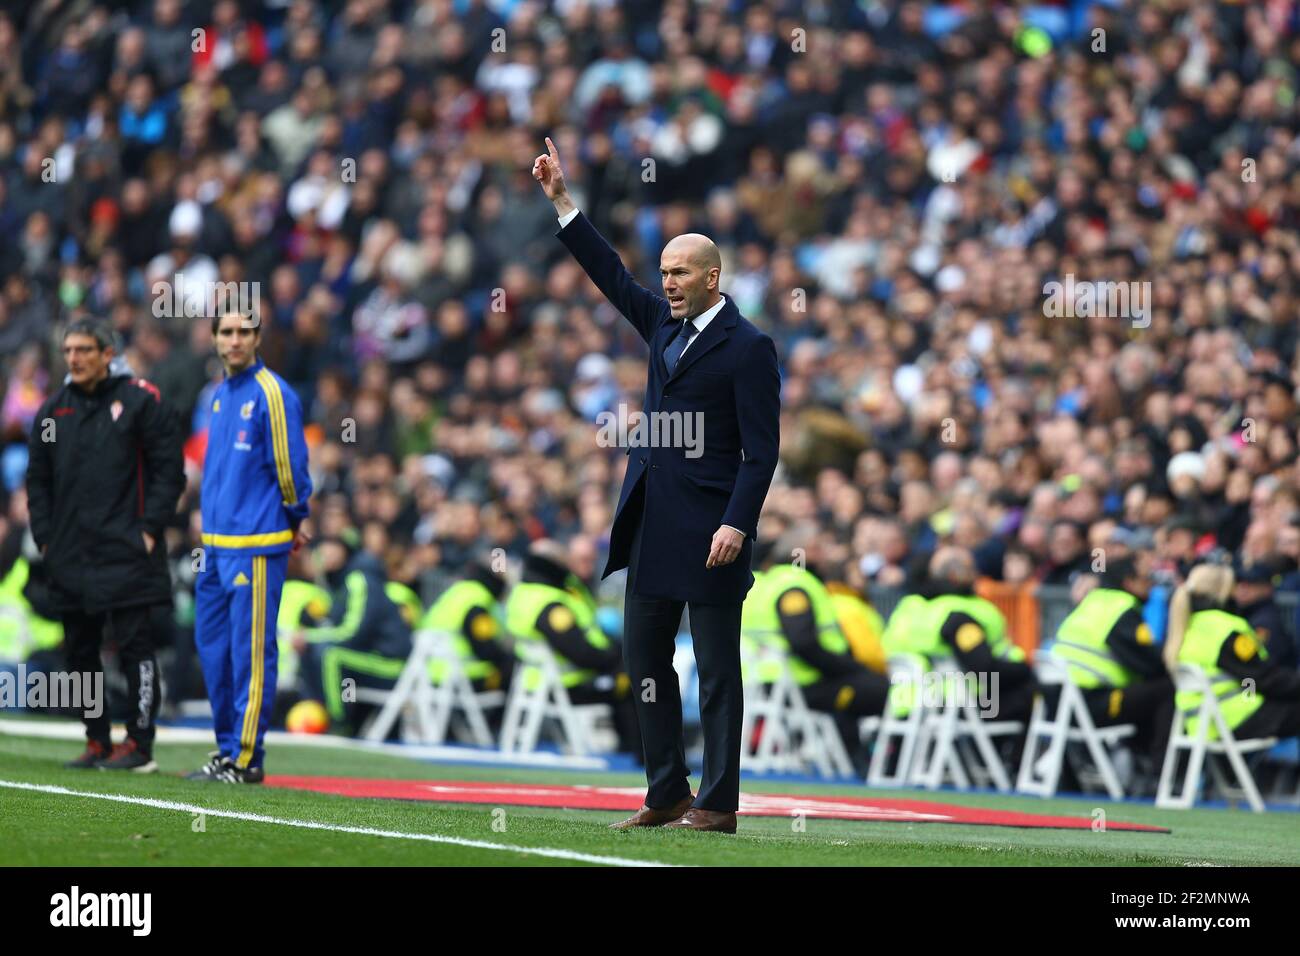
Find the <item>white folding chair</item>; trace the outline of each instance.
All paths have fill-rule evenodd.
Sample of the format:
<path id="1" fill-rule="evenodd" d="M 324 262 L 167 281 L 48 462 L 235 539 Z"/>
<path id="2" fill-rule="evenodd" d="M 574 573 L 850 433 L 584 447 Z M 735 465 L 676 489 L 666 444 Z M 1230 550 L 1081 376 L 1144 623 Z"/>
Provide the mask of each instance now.
<path id="1" fill-rule="evenodd" d="M 931 698 L 936 684 L 941 690 L 938 700 L 927 699 L 909 783 L 936 791 L 950 780 L 958 790 L 970 789 L 972 785 L 994 788 L 1003 793 L 1011 792 L 1011 781 L 994 741 L 999 738 L 1020 733 L 1023 728 L 1022 722 L 985 719 L 980 714 L 978 696 L 972 687 L 974 676 L 961 671 L 955 660 L 942 659 L 932 662 L 932 671 L 925 676 L 925 698 Z"/>
<path id="2" fill-rule="evenodd" d="M 891 688 L 884 712 L 881 716 L 864 718 L 860 725 L 863 734 L 874 733 L 875 737 L 866 781 L 872 786 L 907 786 L 925 718 L 924 700 L 921 691 L 924 671 L 916 657 L 908 655 L 898 655 L 888 659 Z M 895 693 L 912 697 L 910 708 L 905 716 L 898 717 L 892 705 Z M 896 754 L 893 770 L 887 769 L 890 753 Z"/>
<path id="3" fill-rule="evenodd" d="M 445 741 L 453 713 L 460 713 L 466 722 L 473 744 L 482 747 L 492 747 L 493 741 L 484 713 L 484 707 L 493 703 L 490 696 L 477 694 L 447 633 L 423 629 L 414 635 L 413 649 L 392 691 L 365 691 L 365 697 L 383 703 L 379 713 L 363 730 L 362 738 L 379 743 L 386 739 L 396 721 L 403 718 L 403 738 L 427 745 L 438 745 Z M 435 660 L 443 663 L 443 680 L 436 686 L 429 678 L 429 667 Z M 358 699 L 362 699 L 363 691 L 358 690 Z M 415 733 L 406 732 L 413 725 Z"/>
<path id="4" fill-rule="evenodd" d="M 560 666 L 549 646 L 542 641 L 519 641 L 515 647 L 521 651 L 521 666 L 516 668 L 507 700 L 501 731 L 500 750 L 505 753 L 529 753 L 535 751 L 546 719 L 555 719 L 563 738 L 559 742 L 568 753 L 581 756 L 593 753 L 596 749 L 591 738 L 590 717 L 594 711 L 606 711 L 606 705 L 589 705 L 579 708 L 572 703 L 563 681 Z M 539 675 L 533 687 L 527 686 L 529 670 Z"/>
<path id="5" fill-rule="evenodd" d="M 10 622 L 15 626 L 17 633 L 18 656 L 10 663 L 16 664 L 28 659 L 34 645 L 28 616 L 22 609 L 11 604 L 0 605 L 0 619 Z"/>
<path id="6" fill-rule="evenodd" d="M 1209 761 L 1216 785 L 1228 799 L 1245 799 L 1254 812 L 1264 812 L 1265 806 L 1245 758 L 1246 754 L 1269 749 L 1278 742 L 1274 737 L 1237 740 L 1226 722 L 1209 677 L 1200 667 L 1179 661 L 1174 674 L 1176 690 L 1199 693 L 1200 705 L 1194 710 L 1185 712 L 1175 711 L 1155 803 L 1160 808 L 1188 809 L 1197 802 L 1203 781 L 1202 772 L 1209 757 L 1224 756 L 1235 778 L 1235 784 L 1227 778 L 1213 761 Z M 1196 732 L 1190 735 L 1186 729 L 1186 718 L 1196 717 Z M 1188 759 L 1185 770 L 1179 778 L 1179 758 L 1186 751 Z M 1211 721 L 1217 732 L 1218 740 L 1209 740 Z"/>
<path id="7" fill-rule="evenodd" d="M 1060 694 L 1055 712 L 1049 719 L 1044 695 L 1036 693 L 1016 785 L 1017 792 L 1051 798 L 1056 794 L 1069 745 L 1081 743 L 1086 749 L 1105 789 L 1112 799 L 1121 800 L 1125 793 L 1108 751 L 1136 731 L 1131 723 L 1098 728 L 1092 718 L 1081 690 L 1070 677 L 1065 663 L 1045 652 L 1038 655 L 1035 667 L 1040 685 L 1059 686 Z"/>
<path id="8" fill-rule="evenodd" d="M 741 769 L 764 774 L 778 768 L 771 765 L 772 755 L 766 751 L 761 758 L 758 747 L 754 744 L 755 729 L 766 728 L 769 722 L 779 719 L 775 700 L 771 692 L 774 685 L 766 685 L 757 679 L 757 672 L 767 653 L 761 649 L 757 653 L 744 662 L 742 668 L 744 697 L 741 735 Z"/>
<path id="9" fill-rule="evenodd" d="M 746 686 L 745 716 L 742 725 L 742 767 L 757 772 L 806 772 L 814 770 L 823 777 L 833 779 L 853 776 L 853 766 L 831 715 L 810 709 L 791 670 L 787 654 L 772 646 L 764 645 L 760 651 L 760 659 L 774 659 L 780 662 L 779 676 L 773 684 L 766 686 L 754 680 Z M 762 722 L 754 752 L 749 754 L 754 725 L 761 718 Z"/>

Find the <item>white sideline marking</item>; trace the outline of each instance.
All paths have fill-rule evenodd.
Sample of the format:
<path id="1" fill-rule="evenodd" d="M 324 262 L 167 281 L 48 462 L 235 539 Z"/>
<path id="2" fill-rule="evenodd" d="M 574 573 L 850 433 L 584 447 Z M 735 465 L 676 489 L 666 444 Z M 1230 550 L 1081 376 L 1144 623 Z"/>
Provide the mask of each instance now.
<path id="1" fill-rule="evenodd" d="M 588 854 L 562 849 L 511 845 L 436 834 L 412 833 L 281 818 L 246 812 L 205 808 L 196 805 L 157 799 L 114 794 L 77 791 L 59 786 L 0 780 L 0 787 L 104 800 L 216 817 L 316 830 L 439 843 L 482 849 L 496 850 L 620 867 L 672 867 L 676 864 Z"/>
<path id="2" fill-rule="evenodd" d="M 425 745 L 401 743 L 375 743 L 358 739 L 326 735 L 293 734 L 282 731 L 268 731 L 264 739 L 267 744 L 374 752 L 418 760 L 496 766 L 524 766 L 563 770 L 607 770 L 610 766 L 604 758 L 596 756 L 579 757 L 543 751 L 527 754 L 504 754 L 493 748 L 478 748 L 461 745 Z M 76 741 L 84 741 L 84 726 L 76 720 L 0 719 L 0 735 Z M 183 727 L 156 727 L 155 743 L 197 743 L 213 745 L 212 729 Z M 125 732 L 125 725 L 116 721 L 112 726 L 115 733 Z"/>

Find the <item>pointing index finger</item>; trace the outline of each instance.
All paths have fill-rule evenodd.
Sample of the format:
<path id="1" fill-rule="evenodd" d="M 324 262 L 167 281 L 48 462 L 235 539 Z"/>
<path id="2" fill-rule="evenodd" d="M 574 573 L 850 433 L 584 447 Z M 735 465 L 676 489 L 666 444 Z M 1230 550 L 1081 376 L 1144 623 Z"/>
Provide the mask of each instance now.
<path id="1" fill-rule="evenodd" d="M 546 137 L 545 140 L 550 157 L 558 163 L 558 153 L 555 146 L 550 137 Z"/>

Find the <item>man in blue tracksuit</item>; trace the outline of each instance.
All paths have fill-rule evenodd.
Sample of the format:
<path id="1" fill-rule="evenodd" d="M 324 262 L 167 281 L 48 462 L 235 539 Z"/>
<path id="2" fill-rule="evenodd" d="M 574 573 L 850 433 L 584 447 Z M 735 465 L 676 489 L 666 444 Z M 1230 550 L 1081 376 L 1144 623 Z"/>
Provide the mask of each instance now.
<path id="1" fill-rule="evenodd" d="M 189 775 L 191 779 L 233 783 L 257 783 L 263 780 L 263 738 L 270 721 L 276 686 L 276 620 L 290 550 L 296 551 L 309 537 L 305 525 L 312 488 L 299 399 L 283 380 L 268 369 L 257 355 L 261 330 L 250 317 L 231 312 L 212 321 L 214 342 L 226 375 L 213 396 L 201 491 L 203 562 L 196 577 L 195 640 L 211 704 L 218 749 L 205 766 Z"/>

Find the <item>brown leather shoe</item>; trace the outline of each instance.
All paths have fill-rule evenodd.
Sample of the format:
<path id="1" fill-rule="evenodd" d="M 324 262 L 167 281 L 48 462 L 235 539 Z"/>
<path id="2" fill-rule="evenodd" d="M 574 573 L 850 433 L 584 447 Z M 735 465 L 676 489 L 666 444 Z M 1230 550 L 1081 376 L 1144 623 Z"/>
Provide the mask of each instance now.
<path id="1" fill-rule="evenodd" d="M 715 811 L 692 807 L 682 817 L 667 825 L 671 828 L 693 829 L 701 831 L 720 832 L 734 834 L 737 828 L 737 816 L 735 812 Z"/>
<path id="2" fill-rule="evenodd" d="M 670 808 L 662 809 L 656 809 L 644 804 L 638 812 L 628 819 L 610 825 L 610 829 L 623 830 L 639 827 L 652 827 L 666 825 L 679 818 L 691 808 L 694 797 L 689 795 Z"/>

